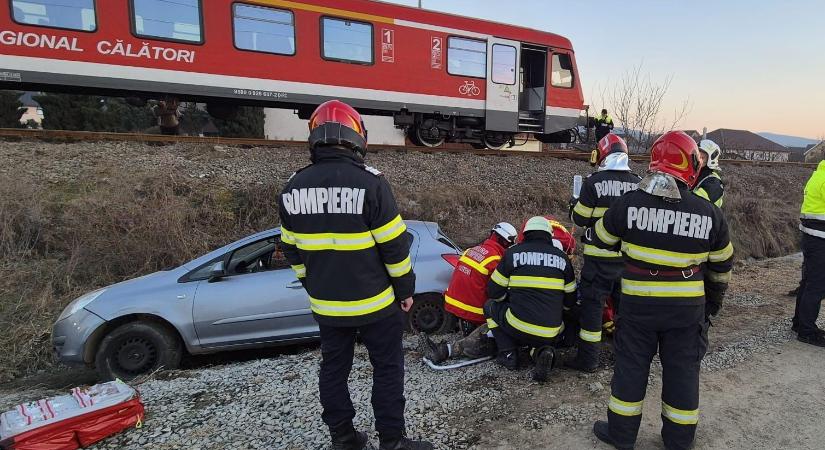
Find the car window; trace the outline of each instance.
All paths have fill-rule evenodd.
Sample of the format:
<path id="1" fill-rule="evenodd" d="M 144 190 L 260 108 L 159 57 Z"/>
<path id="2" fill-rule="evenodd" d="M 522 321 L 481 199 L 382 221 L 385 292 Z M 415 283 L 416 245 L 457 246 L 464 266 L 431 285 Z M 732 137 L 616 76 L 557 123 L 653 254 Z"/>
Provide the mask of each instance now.
<path id="1" fill-rule="evenodd" d="M 227 267 L 227 274 L 228 276 L 267 271 L 276 269 L 274 263 L 277 263 L 275 256 L 277 248 L 277 240 L 274 236 L 266 239 L 254 242 L 246 245 L 234 251 L 230 257 Z M 282 253 L 280 257 L 283 261 Z"/>

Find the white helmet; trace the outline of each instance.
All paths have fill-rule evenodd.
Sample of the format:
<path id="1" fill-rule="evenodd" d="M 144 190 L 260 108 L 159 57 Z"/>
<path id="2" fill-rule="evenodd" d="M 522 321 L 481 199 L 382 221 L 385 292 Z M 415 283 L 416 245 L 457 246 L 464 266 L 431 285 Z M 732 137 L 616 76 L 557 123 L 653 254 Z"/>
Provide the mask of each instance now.
<path id="1" fill-rule="evenodd" d="M 501 237 L 507 242 L 511 244 L 515 243 L 518 233 L 516 229 L 512 224 L 505 222 L 501 222 L 493 227 L 492 232 L 497 234 Z"/>
<path id="2" fill-rule="evenodd" d="M 699 146 L 699 150 L 707 155 L 706 165 L 709 169 L 714 170 L 718 170 L 720 166 L 719 165 L 719 160 L 721 156 L 721 150 L 720 146 L 711 140 L 705 139 L 700 142 Z"/>

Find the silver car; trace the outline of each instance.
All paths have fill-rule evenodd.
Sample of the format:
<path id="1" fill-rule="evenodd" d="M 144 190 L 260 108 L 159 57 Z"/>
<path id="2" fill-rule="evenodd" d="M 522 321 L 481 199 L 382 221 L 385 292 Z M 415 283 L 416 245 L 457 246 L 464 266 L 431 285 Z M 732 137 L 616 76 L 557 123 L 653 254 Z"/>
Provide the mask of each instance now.
<path id="1" fill-rule="evenodd" d="M 318 340 L 319 330 L 310 310 L 308 296 L 278 248 L 280 229 L 276 228 L 247 237 L 173 269 L 158 272 L 103 288 L 83 295 L 67 306 L 54 325 L 52 337 L 54 349 L 59 359 L 64 363 L 94 365 L 103 379 L 129 379 L 162 368 L 177 368 L 183 353 L 197 354 Z M 406 221 L 411 239 L 411 256 L 417 276 L 415 305 L 408 315 L 409 329 L 432 333 L 445 332 L 456 327 L 455 319 L 443 310 L 443 294 L 449 283 L 453 269 L 450 262 L 455 260 L 460 250 L 433 222 Z"/>

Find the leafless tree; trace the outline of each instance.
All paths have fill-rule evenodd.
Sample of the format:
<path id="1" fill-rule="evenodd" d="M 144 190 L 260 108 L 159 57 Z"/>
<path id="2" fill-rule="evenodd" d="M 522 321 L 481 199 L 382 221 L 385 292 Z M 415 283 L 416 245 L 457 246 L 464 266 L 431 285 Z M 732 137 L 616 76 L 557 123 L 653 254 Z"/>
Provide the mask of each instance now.
<path id="1" fill-rule="evenodd" d="M 674 77 L 668 76 L 661 80 L 657 80 L 644 70 L 644 64 L 641 63 L 622 74 L 618 81 L 598 88 L 599 101 L 609 110 L 624 132 L 632 151 L 646 152 L 657 138 L 665 132 L 677 129 L 692 108 L 692 103 L 687 99 L 676 105 L 672 117 L 662 111 Z"/>

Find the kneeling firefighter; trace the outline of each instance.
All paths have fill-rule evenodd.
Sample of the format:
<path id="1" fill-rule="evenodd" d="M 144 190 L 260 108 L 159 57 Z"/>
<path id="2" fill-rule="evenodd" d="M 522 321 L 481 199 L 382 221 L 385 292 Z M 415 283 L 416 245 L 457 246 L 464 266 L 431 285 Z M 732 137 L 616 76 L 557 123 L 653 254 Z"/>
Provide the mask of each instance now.
<path id="1" fill-rule="evenodd" d="M 474 359 L 494 355 L 496 350 L 495 344 L 486 322 L 475 329 L 465 337 L 451 344 L 444 341 L 436 344 L 425 334 L 420 335 L 419 348 L 423 356 L 435 364 L 440 364 L 448 359 L 464 357 Z M 553 230 L 553 245 L 572 257 L 576 247 L 575 237 L 560 223 L 550 216 L 547 216 Z M 491 264 L 488 269 L 491 273 L 484 278 L 483 292 L 479 293 L 483 298 L 482 305 L 488 300 L 487 291 L 489 279 L 501 259 L 500 255 L 495 264 Z M 513 226 L 507 223 L 498 225 L 493 230 L 495 234 Z M 516 239 L 518 243 L 524 242 L 524 230 L 527 224 L 526 221 Z M 454 282 L 458 273 L 458 268 L 453 278 Z M 449 299 L 444 309 L 449 309 Z M 515 227 L 511 231 L 515 232 Z M 485 320 L 484 316 L 480 316 Z"/>
<path id="2" fill-rule="evenodd" d="M 506 222 L 502 222 L 493 227 L 489 236 L 483 243 L 465 251 L 459 259 L 445 295 L 445 310 L 454 315 L 470 325 L 462 324 L 462 330 L 470 330 L 485 323 L 485 319 L 482 308 L 487 299 L 487 284 L 492 273 L 501 259 L 506 249 L 514 244 L 517 235 L 517 231 L 514 226 Z"/>
<path id="3" fill-rule="evenodd" d="M 524 228 L 524 241 L 508 249 L 489 282 L 488 295 L 492 300 L 485 303 L 484 312 L 498 348 L 497 362 L 511 370 L 517 369 L 519 365 L 519 347 L 528 346 L 535 364 L 533 379 L 540 382 L 545 381 L 556 360 L 553 346 L 564 330 L 563 313 L 565 307 L 570 307 L 576 302 L 576 281 L 573 266 L 567 255 L 553 243 L 553 226 L 545 217 L 532 217 Z"/>

